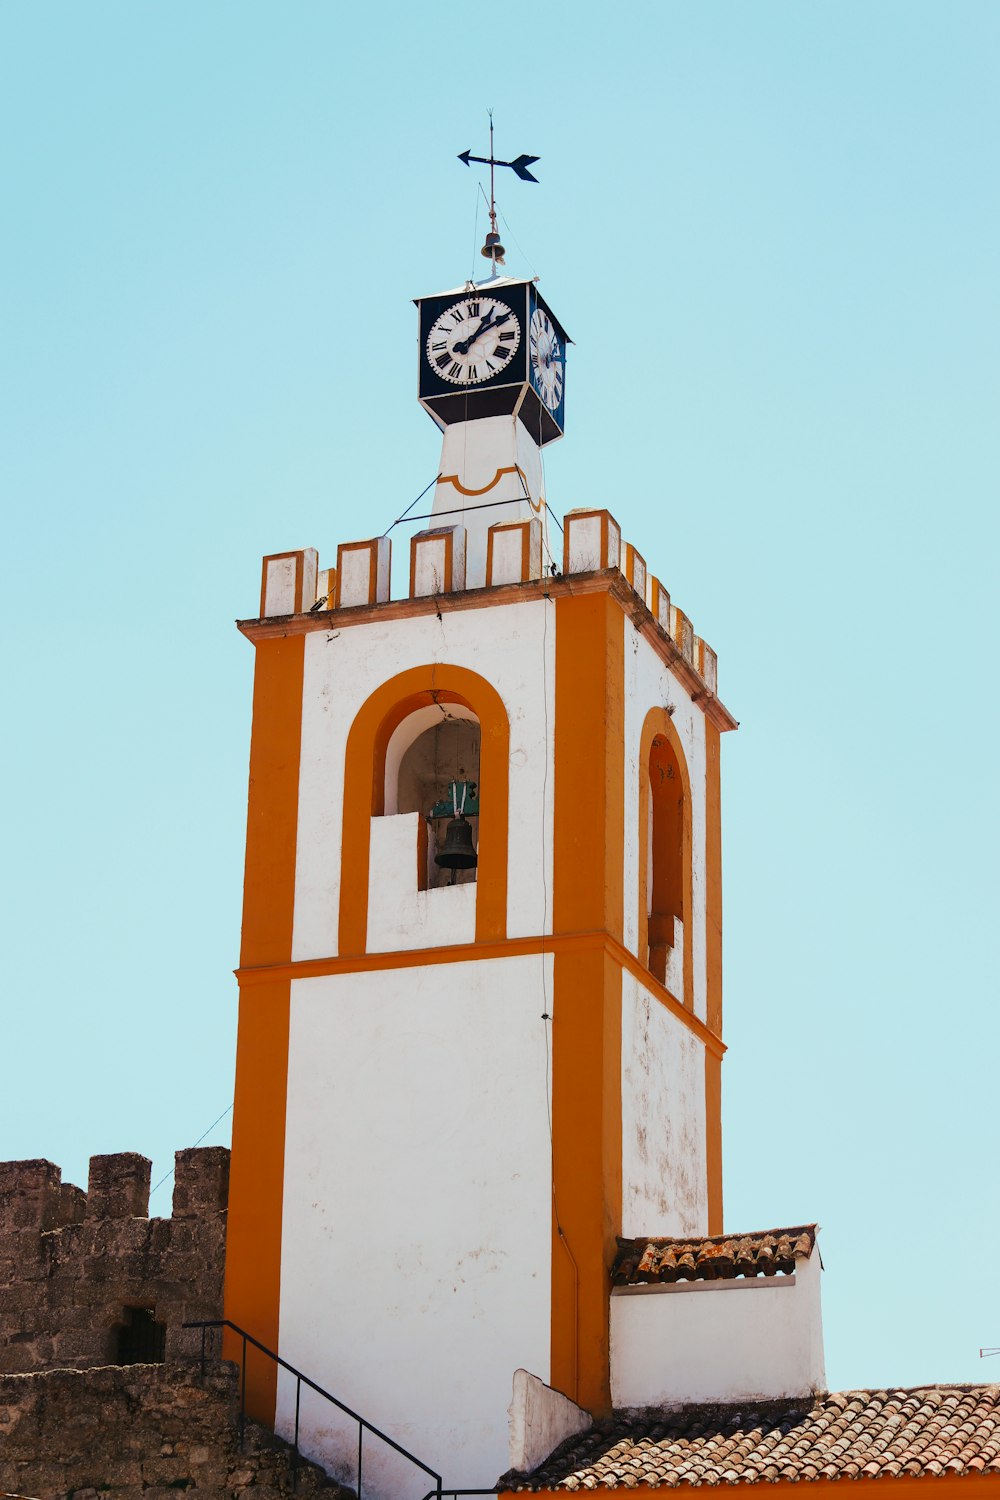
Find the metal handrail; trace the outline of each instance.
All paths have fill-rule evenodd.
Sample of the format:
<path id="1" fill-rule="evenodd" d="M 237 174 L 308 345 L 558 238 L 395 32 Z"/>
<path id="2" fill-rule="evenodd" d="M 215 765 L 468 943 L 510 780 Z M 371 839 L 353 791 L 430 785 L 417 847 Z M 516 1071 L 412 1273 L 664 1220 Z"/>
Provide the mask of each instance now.
<path id="1" fill-rule="evenodd" d="M 449 1489 L 441 1491 L 430 1491 L 422 1500 L 444 1500 L 444 1497 L 451 1497 L 451 1500 L 458 1500 L 458 1497 L 490 1495 L 496 1497 L 499 1493 L 496 1487 L 484 1489 Z"/>
<path id="2" fill-rule="evenodd" d="M 496 1493 L 496 1491 L 456 1491 L 443 1489 L 440 1475 L 384 1432 L 380 1430 L 231 1320 L 220 1319 L 185 1322 L 182 1327 L 201 1329 L 201 1371 L 204 1376 L 207 1361 L 206 1333 L 209 1328 L 228 1328 L 242 1339 L 239 1435 L 242 1446 L 245 1431 L 247 1346 L 251 1345 L 296 1379 L 295 1420 L 292 1463 L 293 1489 L 297 1483 L 299 1454 L 300 1406 L 301 1389 L 304 1384 L 358 1424 L 357 1497 L 362 1500 L 363 1440 L 366 1431 L 379 1439 L 434 1480 L 435 1488 L 429 1491 L 424 1500 L 443 1500 L 446 1495 Z"/>

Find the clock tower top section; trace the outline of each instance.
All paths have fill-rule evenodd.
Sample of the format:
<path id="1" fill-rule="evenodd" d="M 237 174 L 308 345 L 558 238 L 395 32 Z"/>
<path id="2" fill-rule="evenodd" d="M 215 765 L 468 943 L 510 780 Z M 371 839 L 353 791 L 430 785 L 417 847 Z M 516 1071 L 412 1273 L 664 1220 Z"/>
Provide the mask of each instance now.
<path id="1" fill-rule="evenodd" d="M 565 366 L 568 336 L 531 279 L 495 277 L 481 283 L 467 282 L 459 288 L 414 300 L 419 310 L 418 365 L 418 398 L 439 428 L 501 416 L 517 417 L 539 448 L 561 437 L 564 432 L 566 383 Z"/>

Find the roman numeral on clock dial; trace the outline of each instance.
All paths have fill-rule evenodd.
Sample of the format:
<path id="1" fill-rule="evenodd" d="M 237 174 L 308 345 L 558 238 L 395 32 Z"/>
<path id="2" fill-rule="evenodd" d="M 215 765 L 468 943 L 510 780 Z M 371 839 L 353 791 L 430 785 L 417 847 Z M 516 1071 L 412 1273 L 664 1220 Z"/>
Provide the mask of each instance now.
<path id="1" fill-rule="evenodd" d="M 460 299 L 439 315 L 430 329 L 425 350 L 427 360 L 440 378 L 454 385 L 475 385 L 500 375 L 509 364 L 521 342 L 521 326 L 512 309 L 497 298 L 479 296 Z"/>

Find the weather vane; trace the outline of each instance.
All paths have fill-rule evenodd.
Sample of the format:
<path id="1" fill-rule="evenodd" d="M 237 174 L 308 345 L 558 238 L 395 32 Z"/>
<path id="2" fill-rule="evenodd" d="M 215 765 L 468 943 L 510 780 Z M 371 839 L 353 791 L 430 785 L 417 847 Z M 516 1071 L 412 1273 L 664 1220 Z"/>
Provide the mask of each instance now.
<path id="1" fill-rule="evenodd" d="M 490 165 L 490 195 L 489 206 L 490 228 L 480 254 L 491 261 L 491 277 L 497 276 L 497 265 L 504 265 L 505 249 L 502 244 L 497 229 L 495 194 L 495 170 L 496 166 L 509 167 L 523 181 L 537 183 L 538 179 L 529 170 L 530 166 L 539 160 L 539 156 L 523 154 L 510 161 L 496 159 L 494 153 L 494 138 L 493 115 L 490 109 L 490 154 L 488 158 L 476 156 L 467 150 L 457 157 L 468 166 L 472 161 Z"/>

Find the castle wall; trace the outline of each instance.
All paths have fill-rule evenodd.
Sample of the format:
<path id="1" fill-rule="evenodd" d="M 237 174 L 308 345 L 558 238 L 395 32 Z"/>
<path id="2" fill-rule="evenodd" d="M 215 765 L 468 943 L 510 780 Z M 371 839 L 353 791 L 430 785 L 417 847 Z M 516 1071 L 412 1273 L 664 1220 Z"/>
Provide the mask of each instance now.
<path id="1" fill-rule="evenodd" d="M 156 1322 L 166 1325 L 165 1358 L 173 1359 L 200 1349 L 200 1335 L 180 1328 L 185 1320 L 221 1318 L 230 1151 L 215 1146 L 176 1153 L 172 1218 L 148 1218 L 150 1160 L 128 1153 L 91 1157 L 87 1192 L 61 1180 L 61 1169 L 44 1159 L 0 1163 L 0 1374 L 58 1368 L 84 1369 L 117 1362 L 119 1330 L 133 1308 L 153 1308 Z"/>
<path id="2" fill-rule="evenodd" d="M 197 1363 L 56 1371 L 0 1376 L 0 1490 L 14 1494 L 94 1500 L 162 1500 L 190 1489 L 202 1500 L 235 1500 L 296 1495 L 300 1500 L 318 1493 L 336 1500 L 344 1493 L 310 1465 L 300 1465 L 295 1485 L 288 1449 L 250 1422 L 241 1446 L 238 1430 L 238 1374 L 233 1365 L 214 1365 L 202 1376 Z"/>

